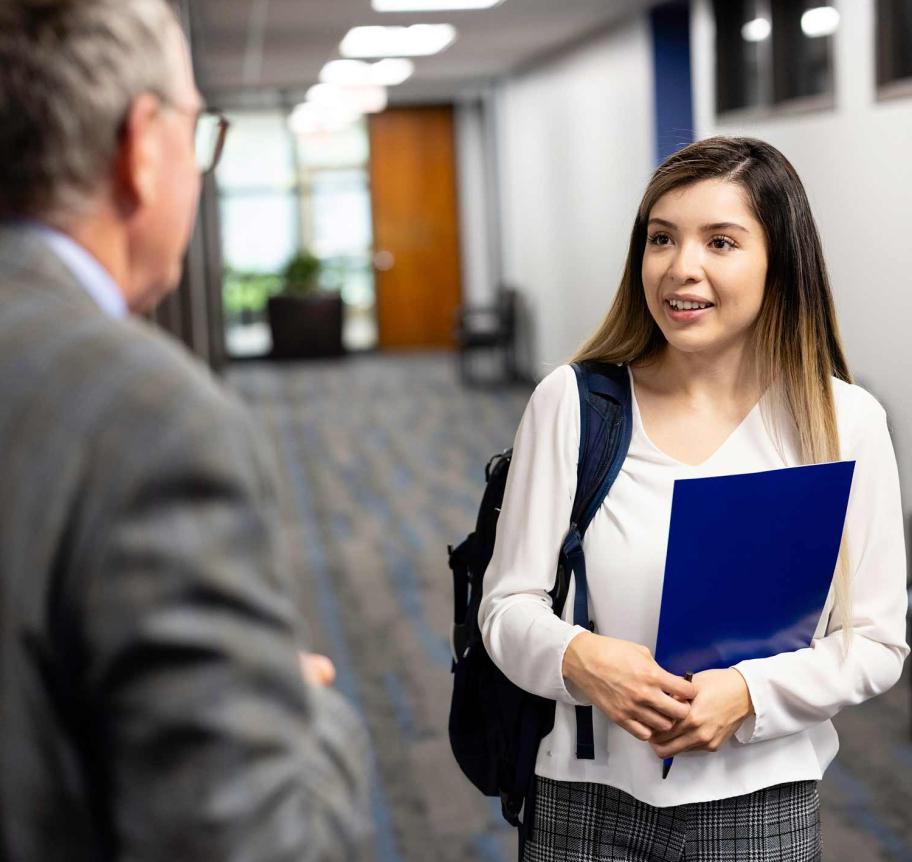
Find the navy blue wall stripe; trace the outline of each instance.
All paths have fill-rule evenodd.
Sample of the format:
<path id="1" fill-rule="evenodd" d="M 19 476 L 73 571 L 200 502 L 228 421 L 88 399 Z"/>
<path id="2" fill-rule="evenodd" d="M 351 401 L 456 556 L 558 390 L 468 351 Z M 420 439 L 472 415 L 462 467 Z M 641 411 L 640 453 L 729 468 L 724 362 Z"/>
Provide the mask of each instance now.
<path id="1" fill-rule="evenodd" d="M 650 13 L 653 45 L 656 164 L 661 163 L 666 157 L 694 140 L 691 76 L 690 41 L 689 25 L 690 21 L 689 3 L 675 1 L 653 8 Z"/>

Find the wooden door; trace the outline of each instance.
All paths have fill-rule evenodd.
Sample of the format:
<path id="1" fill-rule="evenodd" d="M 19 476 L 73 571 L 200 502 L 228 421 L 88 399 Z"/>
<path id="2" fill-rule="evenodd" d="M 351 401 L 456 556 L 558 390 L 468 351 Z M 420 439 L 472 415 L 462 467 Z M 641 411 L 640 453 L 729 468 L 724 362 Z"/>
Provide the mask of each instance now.
<path id="1" fill-rule="evenodd" d="M 370 117 L 370 178 L 372 202 L 379 348 L 453 347 L 454 314 L 460 302 L 461 288 L 453 113 L 451 106 L 442 107 L 394 108 Z"/>

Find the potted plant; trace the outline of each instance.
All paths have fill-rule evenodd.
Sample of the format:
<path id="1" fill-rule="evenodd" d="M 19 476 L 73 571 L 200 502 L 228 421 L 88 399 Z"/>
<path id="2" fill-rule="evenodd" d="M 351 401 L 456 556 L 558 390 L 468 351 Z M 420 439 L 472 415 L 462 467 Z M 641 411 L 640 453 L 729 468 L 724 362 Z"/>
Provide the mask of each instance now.
<path id="1" fill-rule="evenodd" d="M 340 293 L 321 290 L 319 284 L 322 262 L 307 250 L 294 254 L 282 271 L 282 290 L 268 300 L 267 313 L 273 340 L 272 355 L 277 358 L 298 358 L 338 356 L 343 354 L 342 338 L 343 306 Z"/>

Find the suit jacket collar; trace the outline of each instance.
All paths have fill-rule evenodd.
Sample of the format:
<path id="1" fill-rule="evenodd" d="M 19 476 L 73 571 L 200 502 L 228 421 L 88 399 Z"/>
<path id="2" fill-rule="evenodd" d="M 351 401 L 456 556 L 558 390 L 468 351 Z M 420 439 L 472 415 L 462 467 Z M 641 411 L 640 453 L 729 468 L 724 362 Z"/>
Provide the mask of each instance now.
<path id="1" fill-rule="evenodd" d="M 82 285 L 74 274 L 53 251 L 40 230 L 26 222 L 0 223 L 0 282 L 21 281 L 28 284 L 30 289 L 47 289 L 65 295 L 68 300 L 93 309 L 100 314 L 105 314 L 98 304 Z"/>

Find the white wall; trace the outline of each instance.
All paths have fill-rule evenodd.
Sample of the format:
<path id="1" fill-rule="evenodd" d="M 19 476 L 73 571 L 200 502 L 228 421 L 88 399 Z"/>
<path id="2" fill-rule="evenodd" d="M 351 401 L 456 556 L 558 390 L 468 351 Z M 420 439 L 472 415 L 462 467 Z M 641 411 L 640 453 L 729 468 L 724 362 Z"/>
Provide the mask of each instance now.
<path id="1" fill-rule="evenodd" d="M 692 41 L 695 117 L 698 137 L 722 133 L 760 137 L 780 149 L 794 164 L 805 185 L 821 233 L 850 367 L 860 384 L 876 395 L 887 410 L 899 461 L 906 509 L 912 511 L 912 98 L 875 101 L 874 0 L 845 0 L 838 4 L 842 19 L 835 46 L 836 109 L 803 115 L 727 122 L 714 118 L 714 31 L 709 0 L 698 0 L 693 4 Z"/>
<path id="2" fill-rule="evenodd" d="M 558 59 L 499 85 L 497 95 L 498 160 L 502 214 L 503 266 L 505 280 L 520 289 L 529 319 L 519 353 L 536 378 L 562 362 L 593 331 L 606 312 L 619 283 L 636 207 L 654 166 L 653 74 L 651 40 L 647 17 L 640 16 Z"/>
<path id="3" fill-rule="evenodd" d="M 491 226 L 489 222 L 490 168 L 487 150 L 485 120 L 481 100 L 472 98 L 456 106 L 455 119 L 462 272 L 462 300 L 464 304 L 491 305 L 496 295 L 496 274 L 493 270 Z"/>

